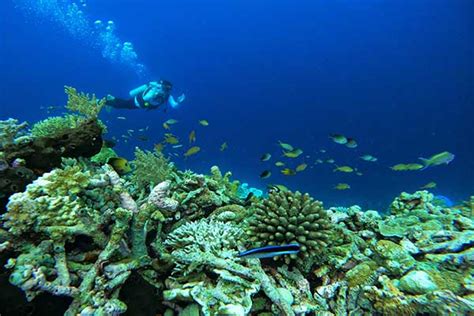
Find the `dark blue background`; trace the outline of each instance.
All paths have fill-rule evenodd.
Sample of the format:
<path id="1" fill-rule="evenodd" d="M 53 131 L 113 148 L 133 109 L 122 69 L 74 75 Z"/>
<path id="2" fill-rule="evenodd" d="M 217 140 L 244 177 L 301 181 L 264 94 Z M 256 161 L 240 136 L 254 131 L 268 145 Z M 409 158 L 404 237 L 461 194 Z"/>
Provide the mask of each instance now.
<path id="1" fill-rule="evenodd" d="M 474 2 L 470 0 L 352 1 L 249 1 L 187 0 L 165 1 L 90 1 L 86 11 L 91 19 L 115 20 L 120 38 L 133 42 L 140 59 L 147 67 L 154 78 L 166 78 L 174 82 L 176 95 L 184 91 L 189 99 L 179 110 L 170 112 L 118 111 L 103 114 L 112 135 L 121 136 L 126 130 L 149 126 L 150 141 L 122 144 L 117 147 L 120 154 L 131 158 L 135 144 L 149 149 L 163 137 L 162 122 L 169 118 L 180 120 L 172 130 L 186 141 L 189 130 L 196 129 L 201 153 L 186 160 L 176 160 L 180 167 L 205 172 L 215 163 L 223 170 L 231 170 L 236 178 L 263 188 L 268 183 L 283 183 L 294 189 L 308 192 L 329 204 L 345 205 L 358 203 L 366 207 L 382 209 L 401 191 L 412 191 L 432 180 L 439 184 L 434 192 L 458 200 L 474 193 L 474 152 L 473 148 L 474 92 Z M 1 117 L 15 117 L 34 122 L 47 116 L 40 106 L 64 104 L 63 84 L 72 85 L 82 91 L 126 96 L 129 89 L 142 82 L 134 73 L 104 60 L 98 51 L 70 37 L 55 24 L 26 18 L 9 0 L 0 3 L 0 20 Z M 318 165 L 293 177 L 281 176 L 273 165 L 280 153 L 276 143 L 279 139 L 301 147 L 311 158 L 300 158 L 294 165 L 304 160 L 311 165 L 318 158 L 334 158 L 339 165 L 347 164 L 359 167 L 364 176 L 334 173 L 329 165 Z M 455 153 L 457 158 L 449 165 L 417 172 L 399 173 L 390 170 L 388 166 L 403 162 L 416 162 L 418 156 L 428 156 L 445 150 Z M 356 137 L 360 145 L 356 150 L 331 143 L 326 135 L 335 132 Z M 380 158 L 374 165 L 357 158 L 367 152 Z M 348 182 L 353 188 L 348 191 L 335 191 L 332 187 L 339 182 Z M 274 171 L 269 180 L 259 180 L 258 175 L 268 167 Z M 261 163 L 258 158 L 265 152 L 273 153 L 272 163 Z M 198 125 L 196 120 L 205 118 L 211 123 L 207 129 Z M 225 140 L 230 148 L 222 154 L 218 149 Z M 116 116 L 127 116 L 127 121 L 117 120 Z M 326 149 L 328 154 L 317 153 L 322 148 Z"/>

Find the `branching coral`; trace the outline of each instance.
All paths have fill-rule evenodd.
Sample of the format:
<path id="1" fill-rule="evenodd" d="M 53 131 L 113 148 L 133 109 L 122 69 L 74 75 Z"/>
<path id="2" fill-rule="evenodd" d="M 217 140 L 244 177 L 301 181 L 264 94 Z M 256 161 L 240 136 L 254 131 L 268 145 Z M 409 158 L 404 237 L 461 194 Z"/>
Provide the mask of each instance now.
<path id="1" fill-rule="evenodd" d="M 79 124 L 84 118 L 80 116 L 76 115 L 67 115 L 63 116 L 48 117 L 47 119 L 38 122 L 32 126 L 31 133 L 33 137 L 49 137 L 57 135 L 59 133 L 63 133 L 68 130 L 72 128 L 76 128 Z"/>
<path id="2" fill-rule="evenodd" d="M 255 212 L 253 217 L 249 223 L 250 228 L 248 232 L 250 239 L 254 241 L 259 245 L 277 245 L 295 243 L 301 244 L 301 250 L 298 256 L 300 259 L 309 258 L 313 258 L 321 254 L 329 246 L 331 235 L 331 224 L 326 212 L 323 208 L 322 203 L 314 200 L 307 194 L 287 192 L 271 192 L 268 198 L 255 205 Z M 288 264 L 290 258 L 284 259 Z M 296 255 L 292 255 L 292 259 L 296 259 Z"/>
<path id="3" fill-rule="evenodd" d="M 8 120 L 4 120 L 0 121 L 0 148 L 2 148 L 6 145 L 15 143 L 15 140 L 23 136 L 28 125 L 26 122 L 20 123 L 15 119 L 9 118 Z"/>
<path id="4" fill-rule="evenodd" d="M 144 151 L 136 147 L 135 152 L 135 159 L 133 163 L 135 167 L 130 179 L 138 191 L 148 191 L 156 185 L 170 178 L 173 167 L 171 163 L 166 159 L 162 153 L 158 151 L 152 152 L 148 151 Z"/>
<path id="5" fill-rule="evenodd" d="M 73 112 L 79 113 L 87 118 L 96 118 L 104 106 L 106 102 L 105 98 L 98 100 L 94 94 L 91 95 L 83 93 L 78 93 L 76 89 L 72 87 L 65 86 L 65 92 L 68 97 L 66 108 Z"/>

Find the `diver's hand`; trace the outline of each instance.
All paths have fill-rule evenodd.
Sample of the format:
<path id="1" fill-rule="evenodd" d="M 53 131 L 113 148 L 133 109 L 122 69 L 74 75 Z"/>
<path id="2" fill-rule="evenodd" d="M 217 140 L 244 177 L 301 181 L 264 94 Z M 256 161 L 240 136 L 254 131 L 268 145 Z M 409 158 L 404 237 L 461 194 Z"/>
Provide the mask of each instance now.
<path id="1" fill-rule="evenodd" d="M 179 96 L 177 100 L 179 104 L 180 103 L 184 102 L 184 101 L 186 98 L 185 94 L 183 94 Z"/>

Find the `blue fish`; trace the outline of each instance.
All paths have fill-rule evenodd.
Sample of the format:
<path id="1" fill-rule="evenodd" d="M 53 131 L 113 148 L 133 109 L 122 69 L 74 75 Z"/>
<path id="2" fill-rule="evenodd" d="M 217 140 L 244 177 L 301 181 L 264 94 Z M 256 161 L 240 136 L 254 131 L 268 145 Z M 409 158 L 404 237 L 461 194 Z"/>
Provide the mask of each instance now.
<path id="1" fill-rule="evenodd" d="M 286 245 L 274 245 L 255 248 L 238 253 L 238 257 L 243 258 L 270 258 L 276 256 L 290 254 L 297 254 L 300 250 L 300 244 L 290 244 Z"/>

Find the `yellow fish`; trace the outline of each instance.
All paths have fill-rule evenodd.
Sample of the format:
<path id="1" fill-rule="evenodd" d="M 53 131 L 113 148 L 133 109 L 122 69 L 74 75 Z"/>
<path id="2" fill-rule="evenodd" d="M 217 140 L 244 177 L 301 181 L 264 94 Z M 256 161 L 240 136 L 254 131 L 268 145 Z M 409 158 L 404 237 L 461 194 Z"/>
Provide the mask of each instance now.
<path id="1" fill-rule="evenodd" d="M 196 154 L 201 150 L 200 147 L 196 146 L 192 146 L 194 147 L 189 148 L 184 155 L 184 157 L 188 157 L 192 155 Z"/>
<path id="2" fill-rule="evenodd" d="M 412 163 L 408 163 L 410 164 L 397 164 L 391 167 L 390 168 L 395 171 L 410 171 L 419 170 L 423 168 L 424 166 L 420 164 Z"/>
<path id="3" fill-rule="evenodd" d="M 341 166 L 339 167 L 338 167 L 334 169 L 333 168 L 333 172 L 339 171 L 338 172 L 350 173 L 354 171 L 354 169 L 352 167 L 348 166 Z"/>
<path id="4" fill-rule="evenodd" d="M 301 149 L 295 149 L 291 151 L 288 151 L 284 152 L 284 156 L 290 158 L 296 158 L 300 156 L 303 152 Z"/>
<path id="5" fill-rule="evenodd" d="M 292 176 L 296 174 L 296 171 L 289 168 L 284 168 L 286 169 L 282 169 L 281 172 L 284 175 L 288 176 Z"/>
<path id="6" fill-rule="evenodd" d="M 199 124 L 203 126 L 208 126 L 209 124 L 210 123 L 206 120 L 199 120 Z"/>
<path id="7" fill-rule="evenodd" d="M 189 137 L 189 143 L 194 143 L 196 140 L 196 134 L 194 130 L 193 129 L 190 133 L 188 139 Z"/>
<path id="8" fill-rule="evenodd" d="M 260 159 L 260 160 L 264 162 L 270 160 L 272 156 L 271 154 L 267 153 L 263 154 Z"/>
<path id="9" fill-rule="evenodd" d="M 297 171 L 295 172 L 300 172 L 304 171 L 307 167 L 307 164 L 305 163 L 301 163 L 303 164 L 298 165 L 295 170 Z"/>
<path id="10" fill-rule="evenodd" d="M 168 125 L 172 125 L 178 123 L 178 121 L 174 119 L 169 119 L 165 122 L 164 123 Z"/>
<path id="11" fill-rule="evenodd" d="M 350 185 L 346 183 L 338 183 L 334 188 L 334 189 L 339 190 L 346 190 L 350 189 Z"/>
<path id="12" fill-rule="evenodd" d="M 163 122 L 163 128 L 167 130 L 170 130 L 170 126 L 165 122 L 164 124 Z"/>
<path id="13" fill-rule="evenodd" d="M 126 158 L 119 157 L 112 157 L 114 158 L 109 158 L 107 162 L 119 175 L 123 175 L 128 173 L 132 170 L 130 165 Z"/>
<path id="14" fill-rule="evenodd" d="M 410 163 L 406 165 L 408 171 L 409 169 L 410 171 L 423 169 L 424 167 L 423 165 L 415 163 Z"/>
<path id="15" fill-rule="evenodd" d="M 422 189 L 432 189 L 437 187 L 437 183 L 435 182 L 430 182 L 425 185 L 419 188 Z"/>
<path id="16" fill-rule="evenodd" d="M 275 161 L 275 166 L 280 167 L 286 166 L 284 165 L 286 164 L 280 161 L 277 161 L 276 163 Z"/>
<path id="17" fill-rule="evenodd" d="M 122 120 L 126 120 L 126 117 L 120 116 L 118 116 L 117 119 Z"/>
<path id="18" fill-rule="evenodd" d="M 222 145 L 221 143 L 220 150 L 221 152 L 225 151 L 228 147 L 227 143 L 225 141 Z"/>
<path id="19" fill-rule="evenodd" d="M 285 186 L 280 184 L 270 184 L 272 185 L 268 185 L 267 187 L 270 193 L 272 191 L 281 192 L 286 192 L 290 190 Z"/>
<path id="20" fill-rule="evenodd" d="M 173 134 L 168 133 L 164 135 L 166 136 L 165 137 L 164 141 L 167 143 L 172 144 L 170 145 L 175 145 L 179 143 L 179 139 L 175 136 Z"/>
<path id="21" fill-rule="evenodd" d="M 294 149 L 295 148 L 291 145 L 287 143 L 284 143 L 280 141 L 278 141 L 279 143 L 279 145 L 283 150 L 288 151 L 293 151 Z"/>
<path id="22" fill-rule="evenodd" d="M 158 143 L 154 145 L 154 149 L 158 152 L 162 152 L 162 151 L 164 148 L 164 144 L 162 143 Z"/>

